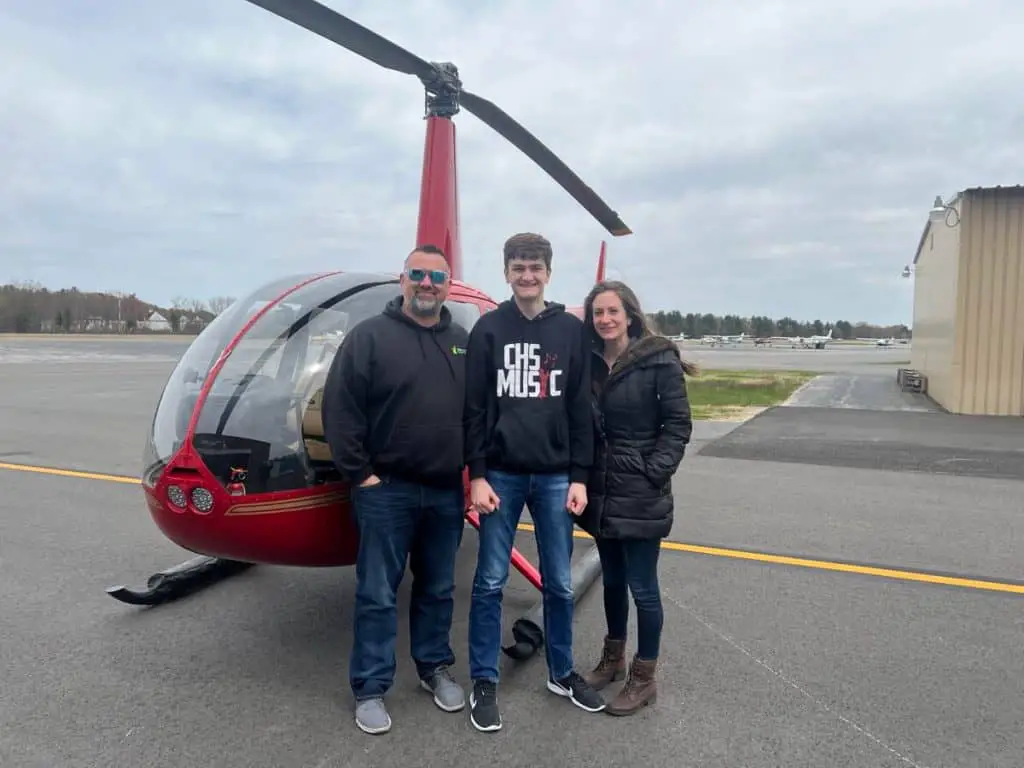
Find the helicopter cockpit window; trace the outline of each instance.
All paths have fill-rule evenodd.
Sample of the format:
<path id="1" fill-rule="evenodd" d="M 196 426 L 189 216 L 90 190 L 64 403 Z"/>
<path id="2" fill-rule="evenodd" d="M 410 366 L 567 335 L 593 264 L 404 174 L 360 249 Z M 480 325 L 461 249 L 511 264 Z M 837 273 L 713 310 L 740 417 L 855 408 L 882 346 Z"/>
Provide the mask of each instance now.
<path id="1" fill-rule="evenodd" d="M 478 305 L 474 303 L 449 300 L 444 304 L 452 314 L 453 321 L 464 328 L 467 332 L 470 331 L 480 317 L 481 313 Z"/>
<path id="2" fill-rule="evenodd" d="M 396 282 L 375 285 L 350 275 L 346 281 L 326 279 L 294 293 L 257 320 L 228 357 L 204 403 L 198 418 L 194 444 L 211 470 L 225 484 L 229 482 L 233 468 L 246 470 L 248 493 L 305 488 L 334 469 L 328 453 L 312 454 L 307 442 L 310 420 L 310 405 L 322 388 L 331 364 L 348 331 L 358 323 L 382 311 L 388 301 L 400 292 Z M 313 429 L 312 441 L 322 438 L 322 426 L 318 435 Z"/>
<path id="3" fill-rule="evenodd" d="M 222 312 L 202 331 L 182 357 L 168 379 L 156 411 L 144 455 L 143 479 L 152 480 L 161 467 L 179 450 L 186 434 L 190 418 L 204 382 L 210 370 L 227 345 L 259 310 L 289 288 L 314 275 L 292 275 L 267 284 L 237 300 Z"/>
<path id="4" fill-rule="evenodd" d="M 388 301 L 401 294 L 397 280 L 379 275 L 342 274 L 319 279 L 289 294 L 258 319 L 233 348 L 210 389 L 197 420 L 194 444 L 211 470 L 227 485 L 234 469 L 246 469 L 248 493 L 303 488 L 320 481 L 334 469 L 323 435 L 318 400 L 332 360 L 349 332 L 357 323 L 382 312 Z M 205 329 L 182 358 L 168 382 L 156 415 L 146 457 L 147 474 L 152 474 L 179 449 L 207 374 L 230 342 L 262 307 L 300 280 L 292 278 L 287 285 L 272 285 L 236 302 Z M 457 322 L 469 331 L 481 315 L 475 303 L 449 300 L 446 304 Z"/>

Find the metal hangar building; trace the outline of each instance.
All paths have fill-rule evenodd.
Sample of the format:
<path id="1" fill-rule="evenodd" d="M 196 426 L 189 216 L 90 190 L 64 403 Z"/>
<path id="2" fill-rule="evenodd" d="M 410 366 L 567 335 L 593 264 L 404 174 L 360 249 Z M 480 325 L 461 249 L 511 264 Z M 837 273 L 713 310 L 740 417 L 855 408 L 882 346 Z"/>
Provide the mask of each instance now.
<path id="1" fill-rule="evenodd" d="M 937 197 L 923 230 L 913 262 L 904 269 L 904 277 L 915 276 L 911 367 L 922 374 L 928 396 L 947 411 L 960 414 L 1024 416 L 1024 186 L 976 187 L 962 190 L 947 202 Z"/>

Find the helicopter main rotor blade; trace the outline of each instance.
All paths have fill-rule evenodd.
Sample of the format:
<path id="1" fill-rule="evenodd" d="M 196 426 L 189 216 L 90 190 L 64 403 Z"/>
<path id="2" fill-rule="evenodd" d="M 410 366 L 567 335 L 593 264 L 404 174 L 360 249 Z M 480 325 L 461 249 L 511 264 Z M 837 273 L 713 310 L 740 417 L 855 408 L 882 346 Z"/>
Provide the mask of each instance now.
<path id="1" fill-rule="evenodd" d="M 609 231 L 614 236 L 629 235 L 631 231 L 617 214 L 557 156 L 521 125 L 490 101 L 461 89 L 461 84 L 448 82 L 437 66 L 426 61 L 315 0 L 246 0 L 251 3 L 346 48 L 383 67 L 417 77 L 429 88 L 452 86 L 459 92 L 458 103 L 511 142 L 541 167 Z"/>
<path id="2" fill-rule="evenodd" d="M 247 1 L 350 50 L 383 67 L 424 79 L 431 79 L 435 73 L 435 67 L 394 43 L 314 0 L 247 0 Z"/>
<path id="3" fill-rule="evenodd" d="M 463 90 L 459 97 L 459 104 L 472 113 L 516 146 L 542 168 L 605 227 L 614 236 L 628 235 L 632 232 L 615 211 L 586 184 L 562 161 L 548 148 L 519 123 L 489 100 Z"/>

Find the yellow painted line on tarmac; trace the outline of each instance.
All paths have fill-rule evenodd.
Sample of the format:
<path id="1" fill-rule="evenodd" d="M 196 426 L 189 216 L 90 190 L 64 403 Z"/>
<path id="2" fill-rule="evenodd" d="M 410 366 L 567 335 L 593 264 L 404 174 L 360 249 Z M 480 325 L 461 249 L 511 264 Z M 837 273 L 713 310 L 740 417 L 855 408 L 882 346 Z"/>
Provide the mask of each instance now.
<path id="1" fill-rule="evenodd" d="M 898 569 L 789 556 L 760 553 L 741 550 L 707 546 L 664 540 L 660 547 L 668 550 L 719 557 L 832 571 L 965 588 L 1020 594 L 1024 594 L 1024 584 L 1017 584 L 927 573 Z M 535 531 L 534 525 L 524 523 L 519 526 L 520 531 Z M 592 538 L 588 533 L 577 530 L 573 532 L 576 538 Z"/>
<path id="2" fill-rule="evenodd" d="M 774 555 L 666 541 L 662 543 L 663 548 L 700 554 L 817 569 L 942 585 L 1019 594 L 1024 594 L 1024 584 L 1017 584 L 911 571 L 907 570 L 837 562 L 781 555 Z"/>
<path id="3" fill-rule="evenodd" d="M 141 479 L 132 477 L 108 474 L 38 466 L 0 462 L 0 469 L 27 472 L 47 475 L 60 476 L 136 485 L 141 484 Z"/>
<path id="4" fill-rule="evenodd" d="M 517 527 L 518 530 L 526 532 L 535 532 L 535 528 L 532 524 L 526 523 L 520 523 Z M 574 528 L 573 534 L 574 538 L 589 539 L 593 539 L 590 535 L 583 531 Z"/>
<path id="5" fill-rule="evenodd" d="M 980 590 L 1019 594 L 1024 595 L 1024 584 L 1018 584 L 874 566 L 838 562 L 792 556 L 761 553 L 743 550 L 700 545 L 664 540 L 661 545 L 663 549 L 702 555 L 847 573 Z M 141 479 L 128 476 L 1 462 L 0 469 L 49 475 L 137 485 L 141 484 Z M 526 532 L 536 532 L 533 524 L 521 523 L 517 529 Z M 574 530 L 574 538 L 591 539 L 590 535 L 580 530 Z"/>

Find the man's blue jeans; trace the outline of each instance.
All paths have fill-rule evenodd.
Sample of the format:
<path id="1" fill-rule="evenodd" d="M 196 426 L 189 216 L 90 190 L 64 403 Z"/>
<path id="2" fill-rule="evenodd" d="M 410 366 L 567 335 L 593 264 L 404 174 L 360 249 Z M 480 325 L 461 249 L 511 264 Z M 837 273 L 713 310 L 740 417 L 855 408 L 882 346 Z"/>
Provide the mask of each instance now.
<path id="1" fill-rule="evenodd" d="M 465 500 L 463 488 L 435 489 L 392 478 L 382 478 L 381 485 L 352 489 L 353 511 L 360 537 L 356 570 L 357 580 L 353 642 L 350 659 L 350 685 L 357 700 L 385 695 L 392 685 L 396 669 L 395 652 L 397 625 L 396 595 L 408 562 L 413 578 L 409 616 L 412 654 L 420 678 L 425 678 L 440 666 L 455 663 L 450 641 L 453 607 L 455 558 L 463 537 Z"/>
<path id="2" fill-rule="evenodd" d="M 474 580 L 469 618 L 469 662 L 471 679 L 498 682 L 498 661 L 502 631 L 502 595 L 509 575 L 511 551 L 524 505 L 528 505 L 535 528 L 543 590 L 545 649 L 548 668 L 552 679 L 563 679 L 573 668 L 573 615 L 574 603 L 571 580 L 574 519 L 566 507 L 569 484 L 568 473 L 546 474 L 515 474 L 491 470 L 485 477 L 500 500 L 500 506 L 493 513 L 480 515 L 478 563 Z"/>

